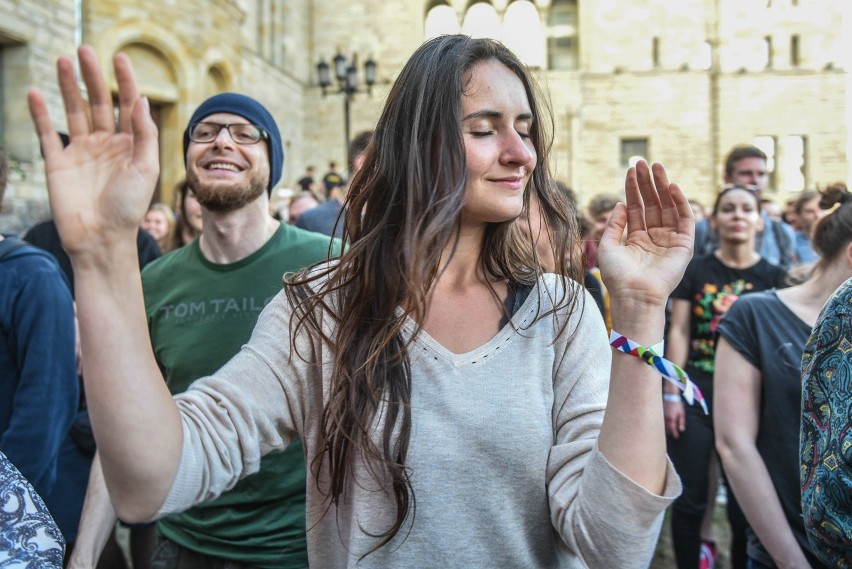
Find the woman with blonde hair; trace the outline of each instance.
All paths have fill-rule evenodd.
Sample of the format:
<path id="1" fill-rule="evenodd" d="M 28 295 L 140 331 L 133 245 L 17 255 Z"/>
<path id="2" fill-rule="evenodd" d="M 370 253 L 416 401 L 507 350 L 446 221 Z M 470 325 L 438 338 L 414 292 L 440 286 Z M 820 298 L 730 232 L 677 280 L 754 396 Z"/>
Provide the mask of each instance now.
<path id="1" fill-rule="evenodd" d="M 158 202 L 151 205 L 146 213 L 141 225 L 142 229 L 149 233 L 156 241 L 162 253 L 168 253 L 172 248 L 172 243 L 175 230 L 175 213 L 166 203 Z"/>
<path id="2" fill-rule="evenodd" d="M 173 233 L 170 250 L 173 250 L 188 244 L 194 240 L 202 231 L 202 220 L 201 207 L 192 190 L 185 179 L 177 185 L 177 190 L 175 196 L 175 204 L 176 218 L 175 229 Z"/>

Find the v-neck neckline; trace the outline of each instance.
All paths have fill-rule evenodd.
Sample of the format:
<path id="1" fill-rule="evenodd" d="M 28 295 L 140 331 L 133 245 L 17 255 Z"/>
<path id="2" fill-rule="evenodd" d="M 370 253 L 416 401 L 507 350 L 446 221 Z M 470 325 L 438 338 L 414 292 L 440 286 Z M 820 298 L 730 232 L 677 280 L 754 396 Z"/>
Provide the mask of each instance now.
<path id="1" fill-rule="evenodd" d="M 492 352 L 496 352 L 513 337 L 517 329 L 527 327 L 534 314 L 534 305 L 540 297 L 541 278 L 534 285 L 519 309 L 495 335 L 483 344 L 469 351 L 462 353 L 454 353 L 421 328 L 413 342 L 432 352 L 436 357 L 457 366 L 468 364 L 478 364 L 486 361 Z M 417 328 L 416 322 L 409 316 L 405 316 L 401 332 L 410 337 Z M 398 307 L 396 311 L 398 316 L 403 316 L 402 308 Z"/>

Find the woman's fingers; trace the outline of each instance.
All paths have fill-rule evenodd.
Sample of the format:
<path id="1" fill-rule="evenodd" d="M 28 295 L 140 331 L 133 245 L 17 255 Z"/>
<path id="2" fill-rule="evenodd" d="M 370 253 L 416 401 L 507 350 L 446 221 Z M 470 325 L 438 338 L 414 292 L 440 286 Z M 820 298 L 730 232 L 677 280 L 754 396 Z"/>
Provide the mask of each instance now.
<path id="1" fill-rule="evenodd" d="M 157 128 L 150 114 L 149 103 L 147 97 L 137 97 L 135 105 L 130 114 L 132 123 L 130 128 L 133 136 L 133 161 L 137 168 L 146 173 L 151 173 L 155 179 L 158 174 L 159 168 L 159 146 Z"/>
<path id="2" fill-rule="evenodd" d="M 62 143 L 57 134 L 54 128 L 47 109 L 43 94 L 38 89 L 31 89 L 28 93 L 28 102 L 29 110 L 37 132 L 42 150 L 46 160 L 49 164 L 51 157 L 62 151 Z"/>
<path id="3" fill-rule="evenodd" d="M 119 128 L 120 132 L 128 134 L 132 133 L 133 115 L 134 109 L 140 97 L 137 85 L 136 84 L 130 60 L 124 53 L 118 53 L 113 60 L 114 69 L 119 92 L 118 96 L 119 102 Z"/>
<path id="4" fill-rule="evenodd" d="M 57 60 L 57 74 L 66 114 L 66 118 L 70 136 L 72 140 L 76 137 L 86 135 L 91 131 L 88 110 L 79 88 L 73 62 L 70 58 L 63 56 Z"/>
<path id="5" fill-rule="evenodd" d="M 654 183 L 654 177 L 657 175 L 652 176 L 651 170 L 647 162 L 640 160 L 636 166 L 637 180 L 644 207 L 644 214 L 645 228 L 661 227 L 662 223 L 662 210 L 660 198 Z"/>
<path id="6" fill-rule="evenodd" d="M 672 183 L 669 187 L 669 191 L 678 213 L 678 218 L 677 229 L 678 233 L 689 235 L 692 241 L 694 240 L 695 230 L 695 225 L 694 214 L 686 196 L 681 189 L 676 183 Z"/>
<path id="7" fill-rule="evenodd" d="M 86 85 L 91 110 L 92 122 L 93 131 L 104 131 L 111 134 L 115 129 L 115 121 L 111 94 L 105 83 L 94 49 L 87 45 L 82 45 L 78 50 L 78 57 L 80 65 L 81 74 Z"/>
<path id="8" fill-rule="evenodd" d="M 645 230 L 645 217 L 644 206 L 640 188 L 639 176 L 640 162 L 636 167 L 632 167 L 628 170 L 625 182 L 625 191 L 627 214 L 627 225 L 628 233 Z"/>
<path id="9" fill-rule="evenodd" d="M 661 207 L 661 226 L 668 227 L 674 229 L 678 228 L 680 215 L 677 205 L 674 201 L 672 196 L 671 189 L 672 184 L 669 182 L 666 171 L 662 164 L 654 163 L 651 168 Z"/>

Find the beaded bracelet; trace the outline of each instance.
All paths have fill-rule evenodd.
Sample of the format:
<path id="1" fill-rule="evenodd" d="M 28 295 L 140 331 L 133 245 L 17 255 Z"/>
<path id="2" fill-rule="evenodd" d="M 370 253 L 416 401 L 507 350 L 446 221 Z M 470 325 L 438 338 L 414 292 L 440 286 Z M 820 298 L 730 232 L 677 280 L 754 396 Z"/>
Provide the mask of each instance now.
<path id="1" fill-rule="evenodd" d="M 642 346 L 612 329 L 610 340 L 610 345 L 614 348 L 625 353 L 639 358 L 656 369 L 665 379 L 676 386 L 682 391 L 684 399 L 691 405 L 695 400 L 700 404 L 705 414 L 709 414 L 704 397 L 700 390 L 689 378 L 688 374 L 674 363 L 658 354 L 656 349 L 659 344 L 650 348 Z"/>

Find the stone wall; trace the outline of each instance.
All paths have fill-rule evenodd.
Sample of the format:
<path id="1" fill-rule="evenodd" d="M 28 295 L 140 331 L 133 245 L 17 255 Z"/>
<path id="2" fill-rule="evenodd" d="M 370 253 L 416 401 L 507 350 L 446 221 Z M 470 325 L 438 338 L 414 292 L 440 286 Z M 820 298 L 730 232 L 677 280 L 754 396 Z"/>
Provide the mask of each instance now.
<path id="1" fill-rule="evenodd" d="M 852 28 L 847 0 L 649 0 L 640 4 L 623 0 L 578 1 L 579 67 L 572 71 L 535 70 L 555 116 L 551 162 L 555 174 L 575 188 L 583 201 L 596 192 L 620 190 L 624 180 L 619 145 L 622 138 L 647 138 L 649 159 L 663 161 L 691 195 L 709 201 L 721 181 L 721 162 L 731 146 L 762 136 L 776 137 L 778 158 L 783 159 L 785 136 L 799 136 L 805 140 L 807 186 L 850 178 L 850 55 L 844 49 L 844 31 Z M 391 85 L 410 54 L 425 40 L 424 23 L 430 2 L 395 0 L 190 0 L 152 3 L 145 0 L 80 0 L 79 29 L 73 1 L 0 0 L 0 38 L 3 44 L 3 138 L 16 166 L 0 228 L 20 227 L 44 213 L 46 199 L 37 142 L 26 111 L 25 90 L 32 84 L 45 90 L 58 125 L 63 119 L 53 71 L 56 56 L 73 52 L 77 37 L 95 46 L 105 67 L 119 49 L 131 54 L 143 90 L 156 109 L 161 132 L 161 199 L 170 200 L 172 188 L 184 175 L 180 136 L 197 103 L 216 91 L 236 90 L 251 94 L 267 105 L 279 121 L 287 155 L 281 187 L 290 187 L 310 163 L 321 176 L 330 160 L 345 165 L 344 104 L 334 85 L 324 97 L 316 76 L 316 63 L 340 53 L 358 57 L 359 66 L 371 56 L 378 64 L 378 82 L 371 94 L 357 93 L 350 105 L 352 135 L 374 126 Z M 782 200 L 792 182 L 779 172 L 774 180 Z M 551 0 L 536 0 L 545 28 Z M 462 22 L 468 2 L 448 0 Z M 509 0 L 493 0 L 498 14 L 504 14 Z"/>
<path id="2" fill-rule="evenodd" d="M 73 3 L 61 0 L 46 0 L 42 2 L 25 2 L 17 0 L 0 0 L 0 63 L 2 70 L 0 81 L 2 108 L 2 131 L 0 137 L 12 167 L 11 174 L 0 213 L 0 231 L 19 232 L 48 215 L 47 198 L 39 150 L 39 143 L 30 119 L 26 99 L 27 90 L 33 85 L 42 89 L 51 108 L 51 114 L 57 122 L 62 118 L 62 105 L 55 79 L 55 60 L 59 54 L 73 52 L 75 44 L 74 38 L 76 17 Z"/>

